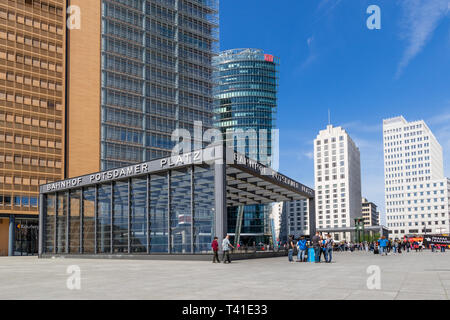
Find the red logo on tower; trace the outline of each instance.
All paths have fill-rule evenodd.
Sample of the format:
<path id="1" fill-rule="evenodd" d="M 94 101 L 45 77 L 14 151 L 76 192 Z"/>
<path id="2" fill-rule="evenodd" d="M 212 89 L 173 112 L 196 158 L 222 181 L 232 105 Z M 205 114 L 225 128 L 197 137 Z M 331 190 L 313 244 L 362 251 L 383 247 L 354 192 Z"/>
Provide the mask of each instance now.
<path id="1" fill-rule="evenodd" d="M 272 55 L 266 54 L 264 55 L 265 61 L 270 62 L 274 62 L 274 56 Z"/>

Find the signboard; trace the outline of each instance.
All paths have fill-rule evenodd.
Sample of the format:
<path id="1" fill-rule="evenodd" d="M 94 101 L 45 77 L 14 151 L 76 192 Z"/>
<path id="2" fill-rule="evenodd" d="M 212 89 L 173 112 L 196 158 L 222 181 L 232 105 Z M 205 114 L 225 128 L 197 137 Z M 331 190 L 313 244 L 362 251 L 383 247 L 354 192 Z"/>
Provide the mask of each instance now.
<path id="1" fill-rule="evenodd" d="M 413 242 L 419 242 L 423 241 L 423 238 L 421 237 L 405 237 L 405 241 L 406 240 L 412 243 Z"/>
<path id="2" fill-rule="evenodd" d="M 424 236 L 424 244 L 427 246 L 432 244 L 439 245 L 450 245 L 450 238 L 449 236 L 435 235 L 426 235 L 428 236 Z"/>
<path id="3" fill-rule="evenodd" d="M 269 54 L 264 54 L 264 57 L 265 61 L 270 62 L 274 62 L 274 56 Z"/>
<path id="4" fill-rule="evenodd" d="M 189 224 L 189 226 L 192 222 L 192 216 L 190 215 L 184 214 L 180 214 L 178 217 L 178 225 L 185 225 Z"/>
<path id="5" fill-rule="evenodd" d="M 43 185 L 40 186 L 40 193 L 51 193 L 66 190 L 73 188 L 79 188 L 86 186 L 122 179 L 136 177 L 155 172 L 166 171 L 164 170 L 180 167 L 211 162 L 222 157 L 222 148 L 213 146 L 205 149 L 152 161 L 106 171 L 60 181 Z"/>
<path id="6" fill-rule="evenodd" d="M 244 155 L 230 149 L 228 148 L 226 158 L 227 164 L 235 164 L 246 169 L 254 172 L 261 176 L 265 176 L 286 186 L 293 188 L 302 192 L 306 194 L 310 197 L 314 197 L 315 193 L 314 190 L 276 171 L 271 168 L 264 165 Z"/>

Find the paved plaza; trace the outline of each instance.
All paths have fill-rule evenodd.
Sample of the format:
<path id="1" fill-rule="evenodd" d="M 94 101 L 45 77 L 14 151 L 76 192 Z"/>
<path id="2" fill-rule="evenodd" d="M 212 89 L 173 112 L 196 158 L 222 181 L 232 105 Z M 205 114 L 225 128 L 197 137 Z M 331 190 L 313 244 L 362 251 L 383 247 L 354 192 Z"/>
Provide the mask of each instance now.
<path id="1" fill-rule="evenodd" d="M 209 300 L 232 299 L 387 299 L 450 299 L 450 253 L 413 252 L 401 255 L 381 256 L 363 252 L 347 253 L 335 253 L 333 264 L 288 263 L 287 257 L 237 261 L 225 265 L 202 261 L 97 260 L 47 259 L 40 259 L 29 257 L 0 258 L 0 299 L 204 299 Z M 71 275 L 67 273 L 68 266 L 78 266 L 81 273 L 81 290 L 69 290 L 67 286 L 68 279 Z M 381 270 L 381 289 L 368 290 L 367 279 L 374 275 L 367 272 L 370 267 Z"/>

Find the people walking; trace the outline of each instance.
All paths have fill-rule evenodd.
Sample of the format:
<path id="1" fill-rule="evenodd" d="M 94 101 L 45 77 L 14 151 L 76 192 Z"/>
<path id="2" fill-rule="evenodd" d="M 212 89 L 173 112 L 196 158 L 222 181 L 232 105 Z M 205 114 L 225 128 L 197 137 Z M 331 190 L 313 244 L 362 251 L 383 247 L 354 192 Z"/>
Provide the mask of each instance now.
<path id="1" fill-rule="evenodd" d="M 297 261 L 300 262 L 304 262 L 307 248 L 307 243 L 306 239 L 302 236 L 298 241 L 297 244 L 298 250 Z"/>
<path id="2" fill-rule="evenodd" d="M 218 237 L 214 237 L 214 239 L 211 245 L 211 246 L 213 250 L 213 263 L 220 263 L 219 256 L 218 257 L 219 246 L 218 241 Z"/>
<path id="3" fill-rule="evenodd" d="M 387 251 L 388 241 L 385 236 L 382 236 L 381 239 L 378 240 L 379 250 L 380 256 L 385 255 L 387 255 Z"/>
<path id="4" fill-rule="evenodd" d="M 333 245 L 333 240 L 330 233 L 329 235 L 328 233 L 327 238 L 325 244 L 325 255 L 326 263 L 331 263 L 332 259 Z"/>
<path id="5" fill-rule="evenodd" d="M 312 244 L 314 249 L 315 259 L 315 263 L 319 263 L 320 261 L 321 248 L 320 243 L 321 239 L 320 238 L 320 233 L 318 232 L 316 232 L 316 234 L 312 239 Z"/>
<path id="6" fill-rule="evenodd" d="M 229 264 L 230 262 L 231 264 L 230 252 L 230 248 L 234 249 L 234 246 L 232 246 L 229 240 L 229 235 L 227 235 L 222 242 L 223 258 L 222 256 L 223 263 L 226 263 L 227 260 Z"/>
<path id="7" fill-rule="evenodd" d="M 293 258 L 294 248 L 295 247 L 294 244 L 293 239 L 290 235 L 288 242 L 288 258 L 289 262 L 293 262 Z"/>

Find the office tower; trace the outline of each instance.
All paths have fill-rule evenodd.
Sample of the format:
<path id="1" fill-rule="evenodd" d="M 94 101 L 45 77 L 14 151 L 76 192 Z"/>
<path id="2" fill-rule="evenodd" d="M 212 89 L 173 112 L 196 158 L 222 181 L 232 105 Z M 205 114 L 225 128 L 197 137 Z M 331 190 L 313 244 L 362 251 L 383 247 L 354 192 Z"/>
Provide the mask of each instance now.
<path id="1" fill-rule="evenodd" d="M 408 235 L 433 233 L 438 234 L 449 232 L 449 183 L 443 172 L 443 155 L 442 148 L 430 129 L 424 121 L 407 122 L 403 116 L 383 120 L 384 164 L 385 186 L 386 220 L 391 238 L 402 238 Z"/>
<path id="2" fill-rule="evenodd" d="M 366 198 L 362 198 L 362 216 L 364 220 L 364 225 L 365 227 L 374 226 L 378 226 L 379 224 L 379 213 L 377 210 L 377 205 L 372 202 L 369 202 Z"/>
<path id="3" fill-rule="evenodd" d="M 361 213 L 361 182 L 360 153 L 358 148 L 344 129 L 340 127 L 335 127 L 328 125 L 326 129 L 321 131 L 314 141 L 314 163 L 316 198 L 316 225 L 318 229 L 325 229 L 329 232 L 334 233 L 335 240 L 350 240 L 350 232 L 342 232 L 338 233 L 338 228 L 348 228 L 354 226 L 354 219 L 360 217 Z M 336 233 L 331 231 L 336 229 Z"/>
<path id="4" fill-rule="evenodd" d="M 67 176 L 71 177 L 153 159 L 170 155 L 175 142 L 170 139 L 175 129 L 188 129 L 193 136 L 194 121 L 201 121 L 205 129 L 212 126 L 212 67 L 211 60 L 216 51 L 218 36 L 218 0 L 141 0 L 125 1 L 113 0 L 89 1 L 73 0 L 70 4 L 79 6 L 82 14 L 81 28 L 70 32 L 68 43 L 70 58 L 68 62 L 68 142 Z"/>
<path id="5" fill-rule="evenodd" d="M 286 233 L 289 237 L 289 235 L 294 236 L 294 238 L 298 238 L 302 236 L 310 236 L 310 219 L 308 209 L 308 200 L 300 200 L 296 201 L 285 202 L 283 208 L 283 215 L 286 215 Z"/>
<path id="6" fill-rule="evenodd" d="M 65 0 L 38 1 L 28 0 L 0 1 L 0 255 L 13 254 L 30 254 L 37 253 L 38 199 L 39 185 L 64 178 L 65 77 L 66 5 Z"/>
<path id="7" fill-rule="evenodd" d="M 250 158 L 268 166 L 272 166 L 272 152 L 273 142 L 272 131 L 275 127 L 275 116 L 277 105 L 278 70 L 279 59 L 258 49 L 234 49 L 222 52 L 213 59 L 215 87 L 214 92 L 214 125 L 222 131 L 226 136 L 227 145 L 244 154 Z M 238 207 L 229 208 L 229 233 L 239 238 L 239 225 L 242 219 L 242 226 L 240 230 L 240 238 L 244 243 L 265 242 L 269 241 L 267 236 L 271 234 L 269 219 L 269 207 L 264 205 L 257 205 L 253 206 L 246 206 L 240 216 Z"/>

